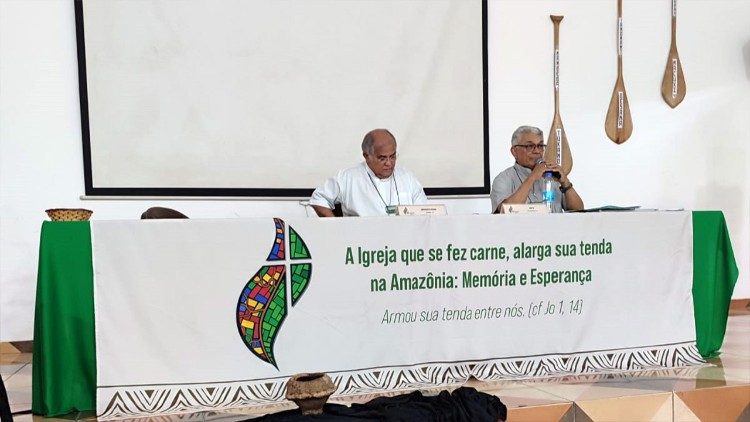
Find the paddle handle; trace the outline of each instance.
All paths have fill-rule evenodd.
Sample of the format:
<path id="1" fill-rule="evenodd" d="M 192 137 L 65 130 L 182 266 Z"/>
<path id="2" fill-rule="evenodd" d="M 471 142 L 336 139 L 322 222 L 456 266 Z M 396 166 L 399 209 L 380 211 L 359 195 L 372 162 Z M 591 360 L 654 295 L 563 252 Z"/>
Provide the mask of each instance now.
<path id="1" fill-rule="evenodd" d="M 560 82 L 559 77 L 559 29 L 560 23 L 565 16 L 550 15 L 550 19 L 552 20 L 554 28 L 554 46 L 553 69 L 554 98 L 555 114 L 559 114 L 559 86 Z"/>
<path id="2" fill-rule="evenodd" d="M 622 0 L 618 0 L 618 21 L 617 32 L 618 54 L 618 60 L 617 64 L 618 68 L 618 79 L 622 78 L 622 71 L 623 67 L 622 63 L 623 43 L 623 30 L 622 7 Z"/>
<path id="3" fill-rule="evenodd" d="M 672 0 L 672 45 L 677 45 L 677 0 Z"/>

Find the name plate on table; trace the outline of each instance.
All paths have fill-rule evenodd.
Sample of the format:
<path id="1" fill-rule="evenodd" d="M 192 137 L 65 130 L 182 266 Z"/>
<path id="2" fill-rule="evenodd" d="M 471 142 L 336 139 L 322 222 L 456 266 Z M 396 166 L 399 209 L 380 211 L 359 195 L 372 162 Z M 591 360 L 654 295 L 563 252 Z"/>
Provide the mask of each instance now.
<path id="1" fill-rule="evenodd" d="M 531 203 L 529 204 L 502 204 L 501 209 L 501 213 L 506 214 L 517 214 L 540 213 L 550 213 L 545 204 L 541 203 Z"/>
<path id="2" fill-rule="evenodd" d="M 445 205 L 441 204 L 437 204 L 433 205 L 399 205 L 396 211 L 396 215 L 445 215 L 447 214 Z"/>

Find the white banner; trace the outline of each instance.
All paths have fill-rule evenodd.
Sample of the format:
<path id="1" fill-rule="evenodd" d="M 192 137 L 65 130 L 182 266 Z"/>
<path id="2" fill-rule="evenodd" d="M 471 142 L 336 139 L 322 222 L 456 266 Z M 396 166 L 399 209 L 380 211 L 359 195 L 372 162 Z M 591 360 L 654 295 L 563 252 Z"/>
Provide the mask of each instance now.
<path id="1" fill-rule="evenodd" d="M 299 372 L 325 371 L 332 375 L 338 386 L 337 395 L 465 382 L 470 374 L 480 379 L 523 378 L 601 371 L 680 366 L 702 362 L 694 346 L 695 334 L 692 307 L 692 231 L 690 212 L 372 218 L 107 221 L 92 221 L 95 280 L 98 414 L 103 418 L 258 404 L 281 400 L 286 377 Z"/>

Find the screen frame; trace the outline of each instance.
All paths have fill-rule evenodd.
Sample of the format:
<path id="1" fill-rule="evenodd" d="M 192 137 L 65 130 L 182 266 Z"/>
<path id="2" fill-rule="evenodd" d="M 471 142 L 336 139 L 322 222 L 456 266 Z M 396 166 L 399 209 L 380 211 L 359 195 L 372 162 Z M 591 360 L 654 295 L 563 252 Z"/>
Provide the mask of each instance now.
<path id="1" fill-rule="evenodd" d="M 79 95 L 80 107 L 85 195 L 93 197 L 103 196 L 118 197 L 223 197 L 274 198 L 279 199 L 309 197 L 315 189 L 308 188 L 201 188 L 169 187 L 96 187 L 93 180 L 88 98 L 86 56 L 83 8 L 83 0 L 74 0 L 74 6 L 78 63 Z M 490 168 L 489 157 L 489 112 L 488 89 L 488 55 L 487 0 L 481 0 L 482 16 L 482 54 L 483 86 L 483 185 L 464 187 L 424 187 L 426 196 L 445 196 L 488 195 L 490 190 L 489 177 Z"/>

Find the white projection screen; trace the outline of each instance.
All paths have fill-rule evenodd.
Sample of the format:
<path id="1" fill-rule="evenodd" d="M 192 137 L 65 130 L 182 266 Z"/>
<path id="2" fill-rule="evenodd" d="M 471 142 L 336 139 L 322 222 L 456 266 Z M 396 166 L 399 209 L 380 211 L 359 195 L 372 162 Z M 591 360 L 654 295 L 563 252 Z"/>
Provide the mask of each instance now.
<path id="1" fill-rule="evenodd" d="M 388 128 L 398 140 L 399 164 L 413 170 L 430 195 L 486 194 L 489 190 L 487 84 L 486 0 L 75 0 L 86 194 L 93 196 L 220 196 L 303 197 L 337 171 L 362 161 L 360 144 L 365 133 L 374 128 Z"/>

